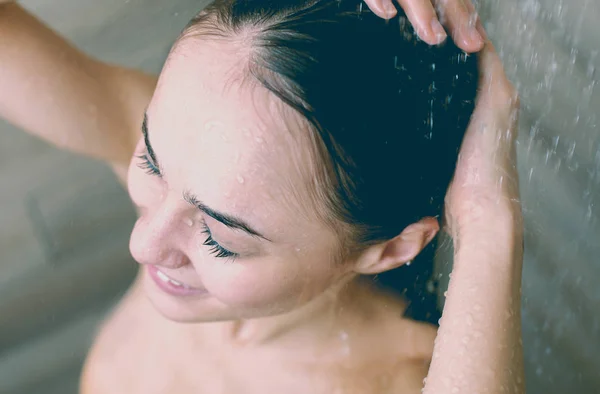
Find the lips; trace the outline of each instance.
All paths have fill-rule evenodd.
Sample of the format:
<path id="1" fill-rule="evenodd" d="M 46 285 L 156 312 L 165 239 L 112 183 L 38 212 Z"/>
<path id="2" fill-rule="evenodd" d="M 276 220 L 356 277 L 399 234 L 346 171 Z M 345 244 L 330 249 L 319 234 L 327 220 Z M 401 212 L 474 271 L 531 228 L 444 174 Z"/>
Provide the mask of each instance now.
<path id="1" fill-rule="evenodd" d="M 169 276 L 155 266 L 151 265 L 147 267 L 150 276 L 160 289 L 172 295 L 180 296 L 203 295 L 209 293 L 205 288 L 195 288 L 174 279 Z"/>
<path id="2" fill-rule="evenodd" d="M 181 287 L 187 289 L 191 289 L 191 287 L 178 281 L 174 280 L 158 269 L 156 271 L 156 276 L 157 274 L 158 278 L 164 282 L 170 283 L 174 285 L 174 286 Z"/>

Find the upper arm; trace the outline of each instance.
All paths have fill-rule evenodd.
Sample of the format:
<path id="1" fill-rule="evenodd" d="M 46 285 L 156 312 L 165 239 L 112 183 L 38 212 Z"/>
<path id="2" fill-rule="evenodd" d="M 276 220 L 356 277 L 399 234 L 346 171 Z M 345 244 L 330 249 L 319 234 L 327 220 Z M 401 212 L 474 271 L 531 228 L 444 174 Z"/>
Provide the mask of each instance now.
<path id="1" fill-rule="evenodd" d="M 121 166 L 129 161 L 135 145 L 144 110 L 153 94 L 155 78 L 138 72 L 108 65 L 97 61 L 83 54 L 16 4 L 0 5 L 0 97 L 0 115 L 11 123 L 59 147 L 104 160 L 116 166 Z"/>

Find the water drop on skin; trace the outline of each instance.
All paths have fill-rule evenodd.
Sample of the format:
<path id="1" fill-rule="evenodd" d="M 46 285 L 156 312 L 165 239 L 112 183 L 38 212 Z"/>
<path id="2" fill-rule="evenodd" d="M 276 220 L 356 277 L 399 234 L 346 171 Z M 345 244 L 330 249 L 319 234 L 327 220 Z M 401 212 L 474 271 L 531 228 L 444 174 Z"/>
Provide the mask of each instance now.
<path id="1" fill-rule="evenodd" d="M 342 330 L 339 334 L 339 338 L 342 343 L 341 351 L 343 356 L 349 356 L 351 352 L 350 346 L 348 342 L 348 340 L 349 336 L 347 332 L 343 331 Z"/>
<path id="2" fill-rule="evenodd" d="M 184 218 L 184 222 L 188 227 L 192 227 L 194 225 L 194 221 L 190 218 Z"/>
<path id="3" fill-rule="evenodd" d="M 466 322 L 468 326 L 472 326 L 473 322 L 473 316 L 471 314 L 467 314 L 466 317 Z"/>
<path id="4" fill-rule="evenodd" d="M 240 175 L 238 175 L 237 178 L 238 183 L 243 184 L 245 182 L 244 178 Z"/>
<path id="5" fill-rule="evenodd" d="M 340 339 L 340 340 L 344 341 L 347 341 L 349 337 L 348 333 L 344 331 L 341 331 L 339 335 Z"/>
<path id="6" fill-rule="evenodd" d="M 222 122 L 216 121 L 209 121 L 205 123 L 204 127 L 206 131 L 209 131 L 213 130 L 219 126 L 223 125 L 222 124 Z"/>

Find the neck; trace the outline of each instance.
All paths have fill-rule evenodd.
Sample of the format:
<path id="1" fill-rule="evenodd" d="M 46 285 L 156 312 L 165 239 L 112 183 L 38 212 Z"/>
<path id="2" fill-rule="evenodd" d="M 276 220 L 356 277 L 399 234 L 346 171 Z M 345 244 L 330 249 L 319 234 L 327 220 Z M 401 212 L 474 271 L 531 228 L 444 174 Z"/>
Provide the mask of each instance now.
<path id="1" fill-rule="evenodd" d="M 234 346 L 258 346 L 262 345 L 285 344 L 299 349 L 308 344 L 322 343 L 333 337 L 338 337 L 344 332 L 343 328 L 350 324 L 355 325 L 365 314 L 365 305 L 370 292 L 363 282 L 356 278 L 328 291 L 304 305 L 288 313 L 267 317 L 218 323 L 214 327 L 223 341 Z"/>

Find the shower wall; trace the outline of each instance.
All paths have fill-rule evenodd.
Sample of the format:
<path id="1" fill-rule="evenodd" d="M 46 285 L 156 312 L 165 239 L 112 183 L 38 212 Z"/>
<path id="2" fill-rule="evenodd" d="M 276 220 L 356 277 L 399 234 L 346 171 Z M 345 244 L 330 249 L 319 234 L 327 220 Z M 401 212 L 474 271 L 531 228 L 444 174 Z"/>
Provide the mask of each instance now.
<path id="1" fill-rule="evenodd" d="M 600 89 L 598 85 L 600 78 L 600 2 L 593 0 L 506 0 L 502 1 L 482 1 L 481 11 L 490 34 L 501 51 L 507 71 L 519 89 L 522 100 L 521 126 L 518 152 L 523 204 L 526 220 L 526 250 L 523 289 L 523 337 L 526 359 L 526 374 L 530 393 L 600 393 L 600 383 L 600 176 Z"/>

